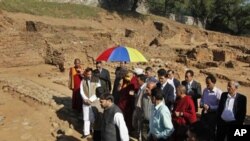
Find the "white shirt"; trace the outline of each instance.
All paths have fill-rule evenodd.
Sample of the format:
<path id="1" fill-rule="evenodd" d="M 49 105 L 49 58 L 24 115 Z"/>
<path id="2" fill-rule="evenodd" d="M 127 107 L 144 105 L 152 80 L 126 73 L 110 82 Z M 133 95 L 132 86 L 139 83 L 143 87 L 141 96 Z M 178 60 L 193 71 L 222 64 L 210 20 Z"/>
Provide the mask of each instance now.
<path id="1" fill-rule="evenodd" d="M 227 96 L 227 98 L 223 112 L 221 116 L 222 119 L 226 121 L 234 121 L 235 119 L 235 117 L 233 111 L 234 104 L 236 96 L 236 94 L 233 96 L 232 97 L 229 93 Z"/>
<path id="2" fill-rule="evenodd" d="M 139 89 L 136 96 L 137 98 L 136 97 L 137 102 L 136 100 L 136 105 L 134 105 L 141 108 L 141 103 L 142 95 L 144 94 L 146 87 L 147 84 L 145 82 Z"/>
<path id="3" fill-rule="evenodd" d="M 174 80 L 173 82 L 174 78 L 171 79 L 167 79 L 168 82 L 171 86 L 172 84 L 172 86 L 174 89 L 174 95 L 176 98 L 176 88 L 174 84 Z"/>
<path id="4" fill-rule="evenodd" d="M 118 127 L 121 141 L 129 141 L 129 136 L 127 127 L 123 116 L 122 113 L 116 113 L 114 116 L 114 124 L 118 126 L 116 127 Z"/>
<path id="5" fill-rule="evenodd" d="M 98 69 L 101 75 L 102 69 L 103 68 L 99 69 Z"/>
<path id="6" fill-rule="evenodd" d="M 161 85 L 161 89 L 163 90 L 166 85 L 167 85 L 168 81 L 165 82 L 165 83 Z"/>
<path id="7" fill-rule="evenodd" d="M 190 81 L 190 83 L 189 81 L 187 85 L 189 86 L 187 86 L 188 90 L 187 89 L 188 93 L 191 91 L 192 91 L 192 86 L 193 80 Z"/>

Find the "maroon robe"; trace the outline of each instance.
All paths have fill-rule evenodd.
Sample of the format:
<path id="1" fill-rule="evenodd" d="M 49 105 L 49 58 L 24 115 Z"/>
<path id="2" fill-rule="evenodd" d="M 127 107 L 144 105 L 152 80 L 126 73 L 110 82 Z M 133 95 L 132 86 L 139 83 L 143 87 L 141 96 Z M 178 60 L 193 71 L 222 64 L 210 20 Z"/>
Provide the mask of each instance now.
<path id="1" fill-rule="evenodd" d="M 82 98 L 80 92 L 80 86 L 82 77 L 78 74 L 74 75 L 73 82 L 74 80 L 74 86 L 72 96 L 72 109 L 73 109 L 80 113 L 81 111 L 82 113 Z"/>
<path id="2" fill-rule="evenodd" d="M 194 103 L 191 97 L 190 96 L 186 96 L 182 98 L 177 98 L 174 106 L 173 113 L 178 112 L 182 112 L 183 114 L 182 116 L 178 116 L 178 118 L 174 113 L 172 116 L 173 123 L 175 130 L 172 136 L 173 136 L 174 141 L 181 141 L 185 140 L 186 136 L 186 134 L 188 127 L 187 125 L 189 125 L 195 122 L 196 122 L 197 119 L 195 109 Z"/>
<path id="3" fill-rule="evenodd" d="M 195 107 L 193 102 L 190 96 L 186 96 L 182 98 L 178 98 L 176 101 L 173 111 L 173 113 L 176 112 L 183 112 L 183 116 L 178 116 L 180 117 L 175 116 L 175 114 L 173 114 L 173 121 L 174 125 L 182 125 L 186 126 L 184 125 L 189 125 L 195 122 L 196 122 L 197 118 L 196 116 Z"/>
<path id="4" fill-rule="evenodd" d="M 135 102 L 135 98 L 134 96 L 129 94 L 130 91 L 134 91 L 135 94 L 137 91 L 137 89 L 135 89 L 135 86 L 131 79 L 131 83 L 127 85 L 128 86 L 122 88 L 119 92 L 120 96 L 120 99 L 118 103 L 118 107 L 120 108 L 123 113 L 126 124 L 128 128 L 128 130 L 130 133 L 133 129 L 132 128 L 132 117 L 135 106 L 134 104 Z M 124 83 L 123 85 L 125 85 Z"/>

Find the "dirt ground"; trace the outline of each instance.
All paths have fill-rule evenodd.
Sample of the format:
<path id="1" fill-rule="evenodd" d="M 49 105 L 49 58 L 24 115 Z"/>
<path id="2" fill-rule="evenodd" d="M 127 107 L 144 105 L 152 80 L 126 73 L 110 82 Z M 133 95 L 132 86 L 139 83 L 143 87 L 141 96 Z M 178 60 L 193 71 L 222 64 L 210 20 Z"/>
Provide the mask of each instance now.
<path id="1" fill-rule="evenodd" d="M 0 131 L 1 141 L 20 140 L 31 140 L 38 141 L 53 140 L 53 137 L 51 135 L 49 130 L 51 125 L 48 123 L 49 119 L 52 115 L 53 114 L 51 110 L 45 107 L 35 104 L 29 103 L 25 103 L 17 98 L 13 97 L 10 93 L 6 93 L 1 90 L 0 111 L 0 115 L 5 117 L 4 118 L 1 124 Z"/>
<path id="2" fill-rule="evenodd" d="M 3 11 L 0 14 L 0 94 L 0 141 L 11 141 L 15 140 L 26 141 L 77 141 L 81 140 L 82 121 L 80 120 L 81 116 L 74 113 L 71 109 L 71 91 L 67 88 L 68 72 L 70 66 L 72 66 L 74 58 L 81 58 L 84 67 L 90 66 L 93 67 L 94 59 L 104 50 L 114 44 L 121 44 L 136 48 L 143 53 L 149 62 L 145 64 L 135 63 L 130 63 L 128 68 L 152 66 L 155 71 L 160 68 L 173 69 L 177 72 L 176 75 L 180 80 L 184 80 L 184 71 L 192 68 L 195 72 L 195 79 L 202 83 L 202 88 L 206 88 L 204 81 L 207 73 L 216 74 L 218 81 L 216 85 L 224 91 L 226 91 L 227 80 L 236 80 L 240 82 L 241 86 L 238 91 L 245 95 L 250 99 L 249 93 L 250 89 L 250 69 L 249 65 L 250 59 L 245 58 L 250 55 L 250 42 L 249 38 L 243 37 L 237 37 L 220 33 L 202 30 L 195 27 L 183 25 L 160 17 L 151 16 L 143 20 L 136 19 L 128 17 L 124 18 L 115 13 L 111 13 L 105 12 L 101 13 L 99 18 L 82 20 L 76 19 L 60 19 L 42 16 L 36 16 L 19 13 L 10 13 Z M 25 24 L 26 21 L 34 21 L 38 32 L 27 32 Z M 118 63 L 107 63 L 104 67 L 110 70 L 112 78 L 114 78 L 114 70 Z M 158 21 L 163 25 L 160 32 L 155 26 Z M 60 72 L 58 67 L 61 63 L 65 69 L 65 72 Z M 248 121 L 250 114 L 250 104 L 248 101 L 247 108 Z M 225 66 L 229 61 L 233 61 L 231 69 Z M 131 34 L 125 36 L 125 30 L 132 30 Z"/>
<path id="3" fill-rule="evenodd" d="M 41 65 L 37 66 L 27 67 L 22 67 L 7 69 L 0 69 L 1 78 L 10 78 L 30 80 L 32 82 L 27 86 L 29 87 L 37 85 L 42 86 L 43 91 L 47 92 L 49 90 L 47 88 L 58 91 L 61 94 L 53 97 L 56 101 L 61 99 L 61 104 L 63 101 L 65 106 L 68 111 L 66 111 L 64 107 L 60 108 L 54 108 L 47 103 L 42 103 L 40 102 L 44 100 L 39 101 L 33 99 L 33 97 L 28 97 L 27 95 L 19 96 L 21 95 L 18 91 L 12 90 L 7 90 L 1 89 L 0 93 L 1 97 L 0 104 L 0 117 L 3 117 L 3 119 L 0 123 L 0 140 L 3 141 L 19 140 L 30 141 L 51 141 L 55 140 L 60 141 L 77 141 L 81 140 L 81 129 L 82 123 L 81 121 L 73 123 L 69 118 L 79 118 L 70 110 L 71 106 L 71 93 L 68 88 L 54 83 L 48 78 L 39 78 L 38 75 L 40 73 L 49 72 L 55 68 L 55 67 L 47 65 Z M 35 90 L 30 93 L 33 95 L 37 95 L 37 89 L 33 89 Z M 0 84 L 2 88 L 7 85 L 1 81 Z M 66 74 L 61 74 L 62 77 Z M 59 139 L 57 136 L 61 135 Z M 46 98 L 43 99 L 46 101 Z"/>

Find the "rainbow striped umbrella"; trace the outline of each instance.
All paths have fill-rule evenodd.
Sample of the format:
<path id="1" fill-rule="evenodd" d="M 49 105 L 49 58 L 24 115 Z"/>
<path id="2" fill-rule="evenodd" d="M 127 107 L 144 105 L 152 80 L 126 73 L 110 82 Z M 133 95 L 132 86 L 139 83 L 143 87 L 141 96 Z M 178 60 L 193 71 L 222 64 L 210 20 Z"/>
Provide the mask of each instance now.
<path id="1" fill-rule="evenodd" d="M 130 62 L 147 62 L 147 61 L 143 55 L 137 50 L 133 48 L 122 46 L 118 45 L 118 46 L 113 47 L 106 50 L 99 55 L 99 57 L 97 57 L 96 61 L 104 61 L 119 62 L 123 61 Z"/>

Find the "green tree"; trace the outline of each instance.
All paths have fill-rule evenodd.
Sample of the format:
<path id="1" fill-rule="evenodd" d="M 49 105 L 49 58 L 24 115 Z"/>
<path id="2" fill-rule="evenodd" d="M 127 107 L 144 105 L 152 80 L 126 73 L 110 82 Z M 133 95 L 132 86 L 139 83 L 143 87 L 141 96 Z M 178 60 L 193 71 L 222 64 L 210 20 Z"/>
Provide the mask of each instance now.
<path id="1" fill-rule="evenodd" d="M 155 13 L 167 14 L 171 13 L 185 15 L 189 15 L 193 16 L 196 20 L 196 22 L 200 21 L 203 25 L 204 28 L 234 34 L 250 34 L 250 2 L 246 0 L 149 0 L 149 9 Z"/>
<path id="2" fill-rule="evenodd" d="M 200 20 L 202 22 L 204 29 L 206 26 L 207 22 L 210 22 L 213 18 L 215 14 L 215 0 L 190 0 L 188 4 L 190 9 L 191 14 L 196 20 Z"/>
<path id="3" fill-rule="evenodd" d="M 215 4 L 216 8 L 216 13 L 217 17 L 221 18 L 224 24 L 225 24 L 229 27 L 232 26 L 230 25 L 232 21 L 233 21 L 235 16 L 238 12 L 239 11 L 241 6 L 244 1 L 245 0 L 216 0 Z"/>
<path id="4" fill-rule="evenodd" d="M 235 15 L 235 19 L 234 19 L 236 27 L 236 29 L 235 33 L 238 34 L 249 34 L 250 36 L 250 4 L 248 4 L 241 6 L 241 7 L 237 12 Z"/>
<path id="5" fill-rule="evenodd" d="M 165 0 L 148 0 L 148 4 L 150 12 L 156 14 L 160 14 L 161 16 L 164 12 L 165 14 L 165 3 L 164 5 Z"/>
<path id="6" fill-rule="evenodd" d="M 165 14 L 171 13 L 180 14 L 189 15 L 190 13 L 188 5 L 189 1 L 190 0 L 165 0 Z"/>
<path id="7" fill-rule="evenodd" d="M 246 3 L 246 0 L 216 0 L 215 5 L 216 6 L 215 9 L 216 17 L 212 20 L 214 20 L 213 23 L 212 28 L 216 30 L 221 30 L 228 32 L 232 34 L 240 34 L 244 32 L 249 26 L 249 4 Z"/>
<path id="8" fill-rule="evenodd" d="M 164 11 L 165 14 L 171 13 L 175 13 L 175 0 L 165 0 Z"/>

